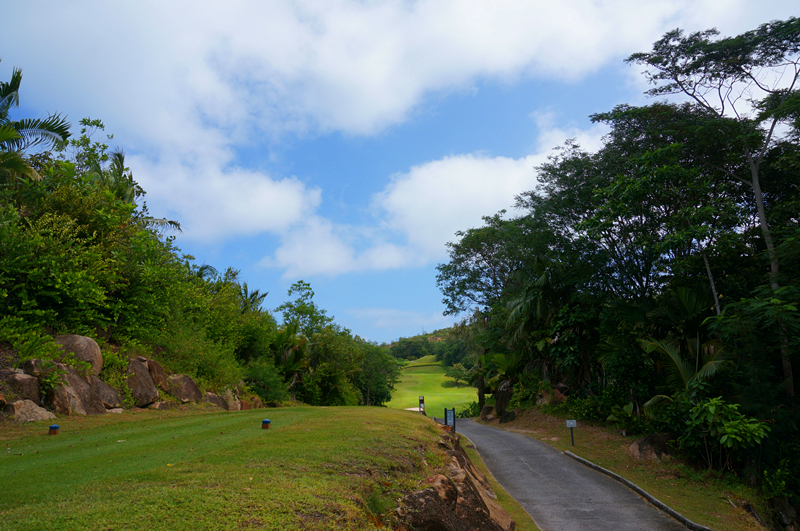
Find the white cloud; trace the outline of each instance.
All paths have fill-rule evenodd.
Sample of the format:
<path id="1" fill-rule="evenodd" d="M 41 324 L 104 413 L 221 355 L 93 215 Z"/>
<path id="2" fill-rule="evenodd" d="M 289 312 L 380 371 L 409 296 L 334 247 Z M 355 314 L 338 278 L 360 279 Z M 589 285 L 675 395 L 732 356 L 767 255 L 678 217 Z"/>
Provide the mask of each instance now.
<path id="1" fill-rule="evenodd" d="M 212 157 L 200 157 L 196 160 L 168 160 L 154 164 L 144 157 L 134 156 L 125 161 L 135 170 L 135 178 L 148 192 L 147 199 L 151 212 L 176 214 L 182 225 L 183 237 L 191 240 L 207 242 L 219 241 L 232 234 L 243 235 L 254 235 L 264 232 L 282 233 L 312 214 L 321 202 L 321 191 L 317 188 L 310 188 L 295 178 L 274 179 L 261 172 L 225 166 Z"/>
<path id="2" fill-rule="evenodd" d="M 88 115 L 101 118 L 123 141 L 135 174 L 148 191 L 151 205 L 168 205 L 184 223 L 188 238 L 210 240 L 269 232 L 280 236 L 283 243 L 271 262 L 284 268 L 328 273 L 396 267 L 438 259 L 455 231 L 480 224 L 480 217 L 511 205 L 514 195 L 535 185 L 532 167 L 566 135 L 551 123 L 532 156 L 516 159 L 470 154 L 442 158 L 397 174 L 373 202 L 384 224 L 378 234 L 365 237 L 362 230 L 318 218 L 321 191 L 293 178 L 274 177 L 256 170 L 235 168 L 235 147 L 287 134 L 337 131 L 366 136 L 407 120 L 428 95 L 472 88 L 479 80 L 498 79 L 510 82 L 526 77 L 574 80 L 632 52 L 646 48 L 665 31 L 678 26 L 701 29 L 717 24 L 728 35 L 749 28 L 755 16 L 764 21 L 765 13 L 794 12 L 792 2 L 755 4 L 744 0 L 605 0 L 503 2 L 460 0 L 369 2 L 341 0 L 312 0 L 293 2 L 153 2 L 14 2 L 4 5 L 0 49 L 4 50 L 3 72 L 15 64 L 25 69 L 23 104 L 42 109 L 55 107 L 75 120 Z M 592 132 L 580 142 L 589 149 Z"/>

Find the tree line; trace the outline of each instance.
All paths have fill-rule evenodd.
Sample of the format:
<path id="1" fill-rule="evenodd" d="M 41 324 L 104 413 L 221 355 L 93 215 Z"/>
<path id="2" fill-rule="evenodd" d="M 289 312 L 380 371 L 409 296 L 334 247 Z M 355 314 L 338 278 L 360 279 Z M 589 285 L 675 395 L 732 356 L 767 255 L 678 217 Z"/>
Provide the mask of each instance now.
<path id="1" fill-rule="evenodd" d="M 103 378 L 124 392 L 128 357 L 138 354 L 156 358 L 170 371 L 191 374 L 204 389 L 220 390 L 243 383 L 267 402 L 278 403 L 291 397 L 312 405 L 380 405 L 389 401 L 400 370 L 398 362 L 377 345 L 339 325 L 314 303 L 311 285 L 299 280 L 287 293 L 296 298 L 271 311 L 263 306 L 267 293 L 250 287 L 234 268 L 219 270 L 182 253 L 175 243 L 176 222 L 151 216 L 144 201 L 145 191 L 137 184 L 121 150 L 108 149 L 102 121 L 87 118 L 80 121 L 80 134 L 71 137 L 69 121 L 57 114 L 41 119 L 12 120 L 11 113 L 18 105 L 22 71 L 15 68 L 9 82 L 0 82 L 0 346 L 13 353 L 17 363 L 31 358 L 60 359 L 60 354 L 51 337 L 59 333 L 82 334 L 96 338 L 101 345 L 105 360 Z"/>
<path id="2" fill-rule="evenodd" d="M 771 496 L 800 492 L 800 457 L 800 439 L 795 377 L 800 361 L 800 218 L 800 19 L 768 22 L 736 37 L 720 37 L 716 29 L 689 34 L 677 29 L 666 34 L 648 52 L 632 54 L 626 62 L 643 67 L 654 102 L 644 106 L 622 105 L 590 117 L 610 129 L 598 151 L 588 152 L 569 140 L 536 169 L 539 186 L 516 196 L 516 211 L 484 216 L 482 226 L 460 231 L 448 246 L 448 261 L 439 265 L 437 280 L 449 315 L 467 315 L 460 333 L 477 357 L 474 372 L 481 407 L 485 394 L 512 393 L 511 407 L 526 407 L 556 390 L 568 400 L 559 408 L 579 418 L 613 422 L 630 432 L 671 431 L 688 457 L 711 469 L 732 470 L 764 485 Z"/>

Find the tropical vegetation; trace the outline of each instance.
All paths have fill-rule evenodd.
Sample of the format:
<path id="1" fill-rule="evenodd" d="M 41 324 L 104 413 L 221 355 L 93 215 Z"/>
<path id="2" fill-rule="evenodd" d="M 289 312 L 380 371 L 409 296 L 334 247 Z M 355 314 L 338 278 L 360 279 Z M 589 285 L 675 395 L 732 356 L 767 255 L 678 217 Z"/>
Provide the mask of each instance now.
<path id="1" fill-rule="evenodd" d="M 648 52 L 632 54 L 627 61 L 643 67 L 654 102 L 640 106 L 624 104 L 590 118 L 609 128 L 599 151 L 589 153 L 573 140 L 555 149 L 548 161 L 536 168 L 539 185 L 516 196 L 516 211 L 484 216 L 484 226 L 460 231 L 448 246 L 449 259 L 438 266 L 438 282 L 448 314 L 466 316 L 457 335 L 475 358 L 472 372 L 480 406 L 502 386 L 513 389 L 512 407 L 531 407 L 538 401 L 567 402 L 549 407 L 582 419 L 614 423 L 629 434 L 661 430 L 675 432 L 679 448 L 699 466 L 735 474 L 762 486 L 767 496 L 788 496 L 800 508 L 800 475 L 786 476 L 786 470 L 800 470 L 800 422 L 794 377 L 800 365 L 800 79 L 800 18 L 768 23 L 738 36 L 721 38 L 715 30 L 687 34 L 679 29 L 668 33 Z"/>

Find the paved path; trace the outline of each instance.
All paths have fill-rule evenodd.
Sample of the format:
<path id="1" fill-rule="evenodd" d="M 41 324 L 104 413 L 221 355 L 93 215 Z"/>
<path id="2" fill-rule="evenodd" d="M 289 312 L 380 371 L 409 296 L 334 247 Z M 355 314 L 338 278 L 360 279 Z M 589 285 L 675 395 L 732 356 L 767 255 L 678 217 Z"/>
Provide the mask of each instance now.
<path id="1" fill-rule="evenodd" d="M 457 432 L 470 439 L 494 477 L 528 512 L 542 531 L 686 531 L 686 527 L 660 511 L 622 484 L 573 460 L 559 451 L 531 437 L 479 424 L 467 419 L 457 419 Z"/>

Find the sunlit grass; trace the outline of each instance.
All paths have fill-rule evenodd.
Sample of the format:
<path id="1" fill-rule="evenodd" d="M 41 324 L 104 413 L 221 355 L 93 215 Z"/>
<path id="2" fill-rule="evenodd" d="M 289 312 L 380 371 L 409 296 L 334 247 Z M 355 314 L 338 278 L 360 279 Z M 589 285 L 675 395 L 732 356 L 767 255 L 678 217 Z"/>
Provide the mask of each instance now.
<path id="1" fill-rule="evenodd" d="M 393 509 L 399 496 L 418 487 L 418 481 L 432 472 L 426 464 L 426 454 L 436 453 L 436 430 L 425 418 L 383 408 L 319 408 L 301 407 L 231 413 L 187 412 L 180 414 L 147 411 L 89 418 L 59 418 L 60 435 L 47 436 L 47 423 L 0 424 L 0 485 L 0 527 L 5 530 L 74 529 L 188 530 L 203 529 L 370 529 L 385 516 L 372 511 Z M 261 430 L 261 419 L 270 417 L 272 429 Z"/>
<path id="2" fill-rule="evenodd" d="M 417 407 L 419 403 L 419 396 L 424 396 L 427 415 L 432 416 L 443 417 L 445 408 L 454 408 L 458 411 L 465 405 L 478 399 L 476 389 L 461 381 L 457 386 L 453 380 L 445 376 L 445 368 L 431 356 L 426 356 L 406 364 L 398 384 L 396 384 L 392 399 L 386 406 L 390 408 L 403 409 Z"/>

